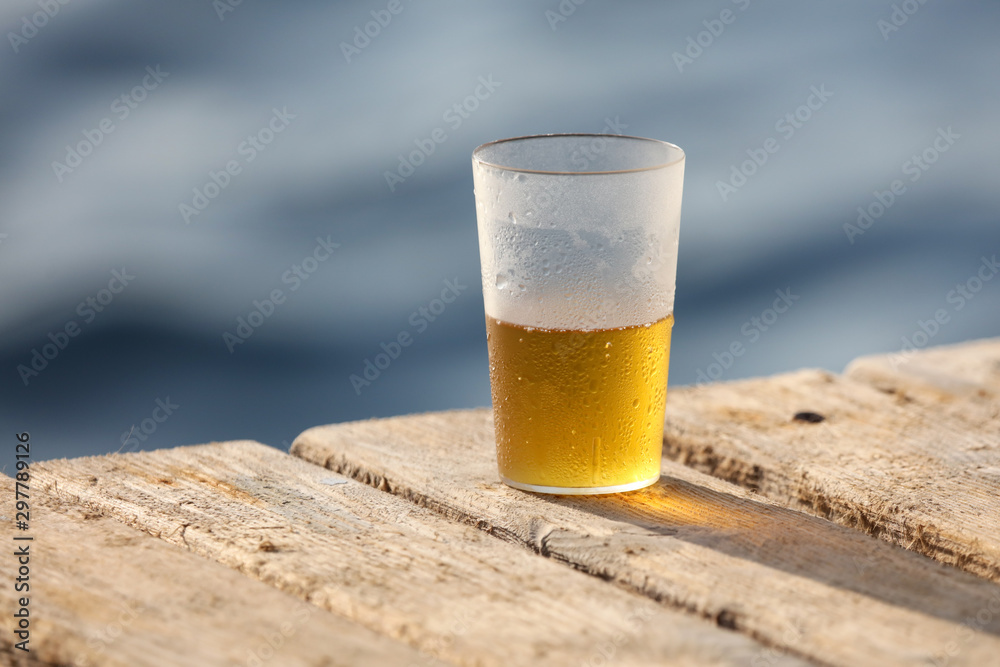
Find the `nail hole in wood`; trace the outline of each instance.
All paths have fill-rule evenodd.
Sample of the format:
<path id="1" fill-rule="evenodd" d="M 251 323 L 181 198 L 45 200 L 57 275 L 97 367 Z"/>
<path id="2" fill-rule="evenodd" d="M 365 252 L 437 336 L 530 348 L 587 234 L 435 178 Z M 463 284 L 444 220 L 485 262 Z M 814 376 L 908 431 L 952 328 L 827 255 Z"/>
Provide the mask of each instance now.
<path id="1" fill-rule="evenodd" d="M 723 609 L 719 613 L 716 618 L 716 622 L 719 627 L 735 630 L 736 628 L 736 615 L 731 611 Z"/>

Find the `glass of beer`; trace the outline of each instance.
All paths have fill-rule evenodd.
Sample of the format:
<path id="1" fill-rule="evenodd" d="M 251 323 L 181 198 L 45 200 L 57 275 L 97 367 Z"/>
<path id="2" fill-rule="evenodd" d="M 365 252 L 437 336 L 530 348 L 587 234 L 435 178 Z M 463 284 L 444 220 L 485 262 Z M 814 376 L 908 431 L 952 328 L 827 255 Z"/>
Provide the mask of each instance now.
<path id="1" fill-rule="evenodd" d="M 649 486 L 659 479 L 675 283 L 685 153 L 677 146 L 657 140 L 615 135 L 563 134 L 521 137 L 484 144 L 472 152 L 498 466 L 501 480 L 509 486 L 534 492 L 573 495 L 623 492 Z"/>

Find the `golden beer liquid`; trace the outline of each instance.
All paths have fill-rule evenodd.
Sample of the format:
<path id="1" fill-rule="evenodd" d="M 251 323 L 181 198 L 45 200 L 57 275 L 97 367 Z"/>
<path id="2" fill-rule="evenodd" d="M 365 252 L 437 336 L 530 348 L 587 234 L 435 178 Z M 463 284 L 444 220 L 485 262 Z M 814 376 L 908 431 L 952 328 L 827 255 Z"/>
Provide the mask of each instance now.
<path id="1" fill-rule="evenodd" d="M 654 480 L 659 477 L 670 342 L 673 319 L 672 314 L 652 324 L 613 329 L 580 331 L 533 328 L 506 323 L 486 315 L 492 395 L 500 476 L 516 485 L 578 489 L 621 486 Z"/>

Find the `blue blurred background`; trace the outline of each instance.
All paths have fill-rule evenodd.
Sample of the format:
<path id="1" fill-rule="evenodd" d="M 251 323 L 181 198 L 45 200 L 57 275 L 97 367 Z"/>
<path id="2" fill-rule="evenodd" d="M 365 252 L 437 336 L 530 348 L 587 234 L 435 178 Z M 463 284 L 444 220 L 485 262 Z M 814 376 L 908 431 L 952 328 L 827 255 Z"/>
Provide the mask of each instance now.
<path id="1" fill-rule="evenodd" d="M 754 376 L 816 365 L 837 371 L 857 355 L 899 350 L 941 308 L 949 317 L 926 341 L 941 344 L 1000 334 L 1000 279 L 986 283 L 959 307 L 953 291 L 1000 250 L 1000 40 L 1000 5 L 994 2 L 672 2 L 549 1 L 349 3 L 180 0 L 165 2 L 6 0 L 0 7 L 0 424 L 13 449 L 13 432 L 30 430 L 36 459 L 244 438 L 282 447 L 313 424 L 490 404 L 470 154 L 475 145 L 506 136 L 553 132 L 621 132 L 673 141 L 688 153 L 670 384 Z M 403 331 L 414 339 L 368 386 L 350 380 Z M 906 189 L 865 228 L 851 226 L 897 178 Z M 445 289 L 445 280 L 467 288 L 432 320 L 420 314 Z M 775 320 L 767 314 L 780 289 L 799 298 Z M 267 317 L 250 315 L 255 308 L 278 289 L 282 297 Z M 765 164 L 744 164 L 771 139 Z M 438 129 L 433 153 L 413 156 Z M 738 341 L 745 354 L 729 359 L 724 352 Z"/>

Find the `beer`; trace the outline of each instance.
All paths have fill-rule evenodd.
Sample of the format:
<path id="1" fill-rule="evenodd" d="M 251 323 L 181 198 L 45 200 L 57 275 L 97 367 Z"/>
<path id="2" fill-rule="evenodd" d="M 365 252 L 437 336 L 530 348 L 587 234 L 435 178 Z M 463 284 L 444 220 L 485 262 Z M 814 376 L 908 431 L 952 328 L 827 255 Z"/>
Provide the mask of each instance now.
<path id="1" fill-rule="evenodd" d="M 472 157 L 484 305 L 487 327 L 495 430 L 500 478 L 509 486 L 539 493 L 577 495 L 625 492 L 653 484 L 659 478 L 670 339 L 672 326 L 685 155 L 681 148 L 663 141 L 617 135 L 557 134 L 503 139 L 478 146 Z"/>
<path id="2" fill-rule="evenodd" d="M 649 324 L 610 329 L 578 331 L 526 327 L 507 323 L 487 315 L 487 332 L 499 471 L 505 483 L 525 489 L 552 492 L 609 487 L 640 488 L 659 477 L 672 315 Z"/>

